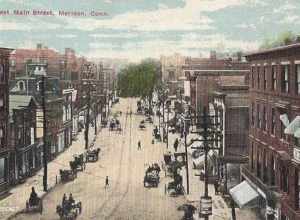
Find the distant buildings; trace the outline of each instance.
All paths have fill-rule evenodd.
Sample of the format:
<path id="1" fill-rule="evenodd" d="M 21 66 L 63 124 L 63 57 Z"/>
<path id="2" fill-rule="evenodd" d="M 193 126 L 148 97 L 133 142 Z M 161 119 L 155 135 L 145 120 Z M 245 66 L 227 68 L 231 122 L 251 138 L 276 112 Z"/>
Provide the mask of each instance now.
<path id="1" fill-rule="evenodd" d="M 161 74 L 162 82 L 166 83 L 168 86 L 170 90 L 170 95 L 172 95 L 176 94 L 176 89 L 179 88 L 183 88 L 184 73 L 182 71 L 182 67 L 185 63 L 185 57 L 177 53 L 173 54 L 175 55 L 169 56 L 162 56 L 160 57 L 161 69 Z"/>
<path id="2" fill-rule="evenodd" d="M 4 48 L 0 48 L 0 194 L 8 189 L 10 177 L 9 160 L 11 149 L 9 129 L 9 116 L 8 118 L 9 112 L 9 56 L 11 49 Z"/>

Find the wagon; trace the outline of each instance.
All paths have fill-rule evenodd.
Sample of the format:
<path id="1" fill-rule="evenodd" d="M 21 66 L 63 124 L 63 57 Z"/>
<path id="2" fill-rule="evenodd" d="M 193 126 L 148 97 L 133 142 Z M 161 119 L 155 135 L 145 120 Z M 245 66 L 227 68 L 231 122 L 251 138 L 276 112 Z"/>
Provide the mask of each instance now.
<path id="1" fill-rule="evenodd" d="M 99 156 L 100 148 L 99 148 L 92 150 L 88 150 L 86 153 L 86 162 L 94 162 L 98 161 Z"/>
<path id="2" fill-rule="evenodd" d="M 58 205 L 57 205 L 56 209 L 56 213 L 59 215 L 61 220 L 75 220 L 79 214 L 81 214 L 82 209 L 82 205 L 81 202 L 76 203 L 72 204 L 71 205 L 68 201 L 64 206 Z"/>
<path id="3" fill-rule="evenodd" d="M 60 173 L 61 181 L 64 182 L 72 181 L 73 180 L 77 177 L 76 172 L 75 172 L 72 170 L 64 170 L 60 169 Z"/>
<path id="4" fill-rule="evenodd" d="M 153 172 L 146 172 L 144 179 L 144 187 L 158 187 L 160 176 L 159 178 L 159 173 L 155 171 L 151 171 Z"/>

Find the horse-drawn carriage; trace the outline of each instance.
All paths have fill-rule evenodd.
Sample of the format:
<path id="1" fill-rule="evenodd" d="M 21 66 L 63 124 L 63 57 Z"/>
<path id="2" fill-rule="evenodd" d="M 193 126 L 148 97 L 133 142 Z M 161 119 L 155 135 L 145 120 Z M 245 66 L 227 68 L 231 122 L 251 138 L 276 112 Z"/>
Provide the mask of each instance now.
<path id="1" fill-rule="evenodd" d="M 142 130 L 146 128 L 145 123 L 145 122 L 146 121 L 142 120 L 139 125 L 139 128 Z"/>
<path id="2" fill-rule="evenodd" d="M 82 171 L 86 168 L 85 167 L 84 155 L 82 154 L 78 155 L 74 155 L 74 160 L 69 162 L 70 166 L 70 167 L 73 172 Z"/>
<path id="3" fill-rule="evenodd" d="M 161 170 L 158 164 L 155 164 L 147 168 L 144 178 L 144 187 L 157 187 L 160 179 L 159 174 Z"/>
<path id="4" fill-rule="evenodd" d="M 86 155 L 86 162 L 94 162 L 98 161 L 99 154 L 100 150 L 100 148 L 96 148 L 98 149 L 91 150 L 87 150 Z"/>
<path id="5" fill-rule="evenodd" d="M 161 141 L 161 136 L 159 131 L 157 127 L 157 125 L 153 130 L 153 135 L 156 140 Z"/>
<path id="6" fill-rule="evenodd" d="M 175 156 L 175 160 L 172 160 L 172 157 L 171 153 L 168 153 L 164 154 L 164 168 L 166 176 L 170 176 L 172 177 L 178 174 L 178 170 L 181 169 L 184 164 L 184 163 L 178 161 L 176 157 Z"/>
<path id="7" fill-rule="evenodd" d="M 63 183 L 66 182 L 74 180 L 77 176 L 76 172 L 75 172 L 72 170 L 64 170 L 60 169 L 59 172 L 60 172 L 60 176 L 61 180 Z"/>
<path id="8" fill-rule="evenodd" d="M 147 116 L 149 117 L 146 117 L 145 121 L 151 123 L 153 123 L 153 120 L 151 116 Z"/>
<path id="9" fill-rule="evenodd" d="M 182 176 L 181 176 L 178 174 L 177 173 L 174 177 L 174 181 L 168 183 L 166 190 L 171 196 L 183 195 L 184 193 L 184 189 L 182 183 Z"/>
<path id="10" fill-rule="evenodd" d="M 35 191 L 34 187 L 32 187 L 32 190 L 29 200 L 26 201 L 26 205 L 25 212 L 28 213 L 33 213 L 40 212 L 38 213 L 42 214 L 43 208 L 43 206 L 42 199 L 38 197 Z"/>
<path id="11" fill-rule="evenodd" d="M 57 205 L 56 209 L 56 213 L 60 216 L 60 219 L 65 220 L 72 220 L 76 219 L 79 214 L 81 214 L 82 209 L 82 205 L 81 202 L 74 203 L 76 202 L 74 201 L 73 203 L 69 201 L 65 201 L 62 205 Z"/>

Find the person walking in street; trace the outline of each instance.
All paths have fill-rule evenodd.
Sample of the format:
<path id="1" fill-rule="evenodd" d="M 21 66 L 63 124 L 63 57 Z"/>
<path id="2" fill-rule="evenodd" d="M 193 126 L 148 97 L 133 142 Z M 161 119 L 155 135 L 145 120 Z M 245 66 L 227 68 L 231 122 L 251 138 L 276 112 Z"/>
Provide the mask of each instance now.
<path id="1" fill-rule="evenodd" d="M 176 153 L 178 148 L 179 143 L 178 138 L 176 138 L 176 139 L 173 146 L 175 151 Z"/>
<path id="2" fill-rule="evenodd" d="M 105 188 L 109 187 L 109 181 L 108 176 L 106 176 L 105 181 Z"/>
<path id="3" fill-rule="evenodd" d="M 214 183 L 215 195 L 218 195 L 219 193 L 219 183 L 217 179 L 214 181 Z"/>
<path id="4" fill-rule="evenodd" d="M 141 150 L 141 141 L 139 139 L 138 144 L 138 150 Z"/>

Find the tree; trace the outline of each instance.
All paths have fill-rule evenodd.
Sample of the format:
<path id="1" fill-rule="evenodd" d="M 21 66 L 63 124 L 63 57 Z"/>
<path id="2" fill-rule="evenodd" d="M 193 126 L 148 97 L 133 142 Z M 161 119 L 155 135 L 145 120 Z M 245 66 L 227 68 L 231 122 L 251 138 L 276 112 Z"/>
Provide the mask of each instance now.
<path id="1" fill-rule="evenodd" d="M 275 47 L 286 45 L 287 45 L 295 41 L 297 37 L 296 36 L 292 31 L 287 31 L 280 33 L 276 38 L 272 39 L 265 39 L 260 47 L 260 49 L 269 49 Z"/>
<path id="2" fill-rule="evenodd" d="M 120 96 L 125 97 L 140 97 L 144 100 L 148 101 L 151 109 L 152 103 L 152 97 L 154 89 L 156 85 L 160 80 L 159 73 L 159 63 L 156 61 L 151 59 L 147 59 L 138 64 L 132 64 L 121 70 L 121 71 L 118 77 L 118 88 L 120 92 Z"/>

